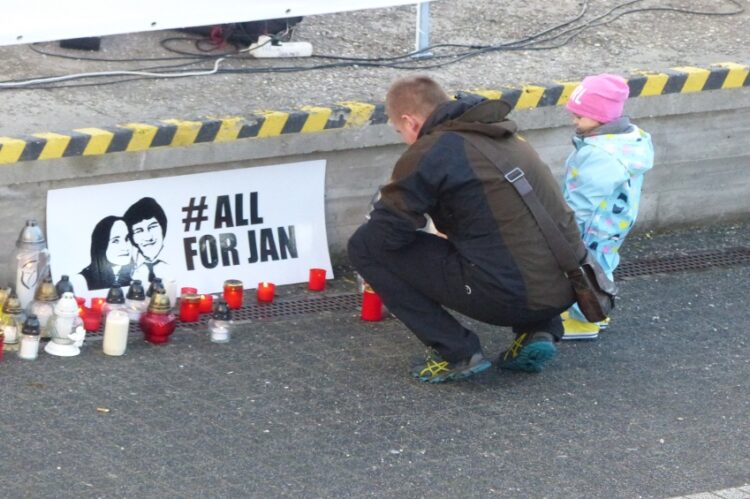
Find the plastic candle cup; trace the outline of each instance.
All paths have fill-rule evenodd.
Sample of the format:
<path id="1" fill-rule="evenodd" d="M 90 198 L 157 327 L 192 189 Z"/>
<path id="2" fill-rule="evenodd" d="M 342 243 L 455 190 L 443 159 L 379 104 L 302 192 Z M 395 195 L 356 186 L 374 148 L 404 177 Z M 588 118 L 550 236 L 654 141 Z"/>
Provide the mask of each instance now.
<path id="1" fill-rule="evenodd" d="M 378 321 L 382 320 L 382 310 L 383 306 L 381 298 L 366 284 L 362 297 L 361 319 L 367 321 Z"/>
<path id="2" fill-rule="evenodd" d="M 196 322 L 199 320 L 200 310 L 200 296 L 194 293 L 186 293 L 181 296 L 180 302 L 179 317 L 180 321 L 185 323 Z"/>
<path id="3" fill-rule="evenodd" d="M 242 281 L 236 280 L 228 280 L 224 282 L 223 291 L 223 296 L 229 309 L 237 309 L 241 308 L 243 301 L 243 285 Z"/>
<path id="4" fill-rule="evenodd" d="M 191 294 L 196 294 L 198 293 L 197 288 L 191 287 L 182 287 L 180 291 L 180 295 Z"/>
<path id="5" fill-rule="evenodd" d="M 79 311 L 79 316 L 83 316 L 85 309 L 85 303 L 86 301 L 84 297 L 82 297 L 76 296 L 75 299 L 77 303 Z"/>
<path id="6" fill-rule="evenodd" d="M 213 313 L 213 295 L 209 294 L 200 294 L 200 303 L 199 310 L 201 314 L 209 313 Z"/>
<path id="7" fill-rule="evenodd" d="M 92 311 L 101 315 L 102 309 L 103 306 L 106 300 L 104 299 L 106 298 L 92 298 L 92 302 L 91 309 Z"/>
<path id="8" fill-rule="evenodd" d="M 92 309 L 88 308 L 84 308 L 81 317 L 85 330 L 89 332 L 95 332 L 99 330 L 101 326 L 102 319 L 101 314 Z"/>
<path id="9" fill-rule="evenodd" d="M 124 354 L 126 350 L 127 340 L 128 336 L 129 320 L 127 312 L 120 310 L 113 310 L 106 318 L 103 341 L 103 354 L 111 356 L 120 356 Z"/>
<path id="10" fill-rule="evenodd" d="M 258 284 L 257 293 L 257 298 L 258 302 L 270 303 L 273 302 L 275 294 L 275 284 L 268 282 L 262 282 Z"/>
<path id="11" fill-rule="evenodd" d="M 308 289 L 314 291 L 322 291 L 325 289 L 326 279 L 326 270 L 318 268 L 312 268 L 309 272 L 309 280 Z"/>

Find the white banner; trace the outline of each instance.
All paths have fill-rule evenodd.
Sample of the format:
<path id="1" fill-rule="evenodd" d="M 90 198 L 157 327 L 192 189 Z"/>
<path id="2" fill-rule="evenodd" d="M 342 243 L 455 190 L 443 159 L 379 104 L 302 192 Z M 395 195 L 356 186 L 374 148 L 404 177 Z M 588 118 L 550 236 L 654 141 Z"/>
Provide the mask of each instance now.
<path id="1" fill-rule="evenodd" d="M 325 160 L 61 189 L 48 191 L 47 200 L 47 232 L 54 282 L 64 274 L 70 275 L 77 295 L 88 298 L 106 295 L 108 288 L 114 285 L 128 286 L 133 279 L 140 279 L 147 288 L 150 273 L 165 280 L 175 280 L 177 288 L 194 286 L 201 293 L 220 292 L 225 279 L 241 279 L 247 289 L 255 288 L 260 281 L 267 281 L 280 285 L 308 281 L 310 268 L 325 268 L 329 278 L 333 278 L 327 241 L 324 208 Z"/>
<path id="2" fill-rule="evenodd" d="M 276 19 L 418 3 L 416 0 L 284 0 L 277 2 L 260 1 L 214 0 L 207 2 L 203 0 L 130 0 L 126 2 L 110 2 L 99 0 L 2 0 L 2 14 L 0 18 L 0 45 L 5 45 L 145 31 L 159 30 L 260 20 Z"/>

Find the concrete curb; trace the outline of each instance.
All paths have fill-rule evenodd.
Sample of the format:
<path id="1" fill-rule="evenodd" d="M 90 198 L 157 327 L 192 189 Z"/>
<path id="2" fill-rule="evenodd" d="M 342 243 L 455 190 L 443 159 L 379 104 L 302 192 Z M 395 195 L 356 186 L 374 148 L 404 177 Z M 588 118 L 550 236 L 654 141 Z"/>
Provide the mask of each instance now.
<path id="1" fill-rule="evenodd" d="M 209 142 L 218 143 L 250 138 L 263 138 L 302 133 L 313 133 L 345 128 L 361 128 L 388 123 L 383 103 L 346 102 L 334 107 L 305 106 L 295 111 L 267 111 L 248 116 L 210 117 L 194 120 L 171 119 L 152 122 L 131 123 L 110 127 L 76 129 L 71 132 L 48 132 L 16 137 L 0 137 L 0 164 L 83 156 L 94 156 L 122 152 L 132 152 L 164 147 L 180 147 Z M 663 72 L 638 72 L 628 77 L 631 98 L 750 87 L 750 66 L 734 63 L 719 63 L 706 68 L 692 67 L 676 67 Z M 477 89 L 468 91 L 492 99 L 504 98 L 516 109 L 531 109 L 541 107 L 564 105 L 579 81 L 563 81 L 550 84 L 534 84 L 497 89 Z"/>

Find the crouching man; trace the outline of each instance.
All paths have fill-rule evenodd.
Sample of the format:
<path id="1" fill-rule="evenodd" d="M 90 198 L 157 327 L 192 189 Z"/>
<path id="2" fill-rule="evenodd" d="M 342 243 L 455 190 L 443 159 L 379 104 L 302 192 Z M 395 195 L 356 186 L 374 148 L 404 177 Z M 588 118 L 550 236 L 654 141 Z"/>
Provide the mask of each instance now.
<path id="1" fill-rule="evenodd" d="M 421 381 L 436 383 L 469 378 L 492 366 L 484 356 L 478 336 L 455 319 L 446 308 L 484 322 L 514 328 L 515 342 L 498 357 L 497 368 L 537 372 L 557 353 L 555 344 L 563 335 L 560 314 L 574 303 L 574 293 L 535 221 L 520 196 L 492 162 L 466 139 L 471 136 L 487 136 L 507 165 L 521 168 L 540 200 L 580 256 L 584 253 L 574 216 L 563 199 L 558 183 L 532 147 L 516 133 L 516 123 L 507 119 L 510 104 L 469 95 L 452 102 L 438 84 L 426 76 L 412 76 L 395 81 L 387 93 L 386 106 L 392 125 L 409 147 L 396 164 L 389 182 L 384 186 L 367 223 L 360 227 L 349 240 L 348 250 L 351 263 L 381 297 L 388 309 L 429 348 L 426 359 L 411 371 Z M 444 238 L 422 231 L 428 214 Z"/>

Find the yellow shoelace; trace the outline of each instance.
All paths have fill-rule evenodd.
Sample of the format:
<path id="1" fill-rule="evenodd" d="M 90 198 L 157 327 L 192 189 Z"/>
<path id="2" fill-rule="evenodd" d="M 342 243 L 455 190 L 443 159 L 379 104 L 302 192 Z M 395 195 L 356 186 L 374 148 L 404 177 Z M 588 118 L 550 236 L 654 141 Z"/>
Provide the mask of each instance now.
<path id="1" fill-rule="evenodd" d="M 425 367 L 421 371 L 420 369 L 419 375 L 422 376 L 429 375 L 433 377 L 440 373 L 445 371 L 449 371 L 448 366 L 449 363 L 446 361 L 437 361 L 433 359 L 427 359 Z"/>
<path id="2" fill-rule="evenodd" d="M 518 354 L 520 350 L 523 346 L 523 343 L 528 333 L 523 333 L 517 338 L 511 346 L 506 352 L 504 356 L 504 360 L 507 360 L 510 355 L 514 359 Z"/>

